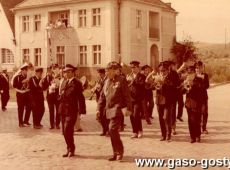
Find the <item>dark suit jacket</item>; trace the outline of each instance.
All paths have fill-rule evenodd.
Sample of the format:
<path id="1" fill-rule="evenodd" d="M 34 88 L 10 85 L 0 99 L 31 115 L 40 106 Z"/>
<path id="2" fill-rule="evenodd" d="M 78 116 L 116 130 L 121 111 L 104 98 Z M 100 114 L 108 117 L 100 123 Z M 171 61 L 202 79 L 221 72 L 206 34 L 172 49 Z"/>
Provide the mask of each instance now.
<path id="1" fill-rule="evenodd" d="M 44 102 L 44 96 L 42 87 L 39 86 L 39 83 L 41 79 L 39 79 L 35 76 L 34 76 L 30 78 L 29 81 L 29 86 L 30 92 L 29 90 L 30 96 L 30 100 L 31 98 L 32 103 L 36 104 L 38 102 Z"/>
<path id="2" fill-rule="evenodd" d="M 86 112 L 86 110 L 85 99 L 83 93 L 83 88 L 81 82 L 75 78 L 74 78 L 65 86 L 64 91 L 65 92 L 61 95 L 60 100 L 59 113 L 65 116 L 70 117 L 76 117 L 78 113 L 83 114 L 87 113 Z"/>
<path id="3" fill-rule="evenodd" d="M 127 107 L 127 110 L 132 111 L 132 105 L 130 93 L 127 82 L 123 77 L 117 75 L 112 80 L 108 78 L 106 81 L 100 96 L 98 103 L 98 111 L 102 112 L 105 108 L 106 116 L 109 119 L 111 119 L 117 116 L 122 116 L 122 112 L 121 109 L 125 107 Z"/>
<path id="4" fill-rule="evenodd" d="M 9 93 L 9 77 L 6 73 L 5 77 L 3 74 L 4 73 L 0 74 L 0 90 L 3 90 L 4 93 Z"/>

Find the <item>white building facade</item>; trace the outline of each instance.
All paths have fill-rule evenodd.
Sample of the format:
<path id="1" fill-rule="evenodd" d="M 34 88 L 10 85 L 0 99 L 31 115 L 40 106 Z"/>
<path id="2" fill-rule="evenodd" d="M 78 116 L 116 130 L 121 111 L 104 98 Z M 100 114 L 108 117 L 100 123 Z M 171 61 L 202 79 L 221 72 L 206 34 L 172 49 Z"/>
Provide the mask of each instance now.
<path id="1" fill-rule="evenodd" d="M 103 67 L 109 62 L 114 60 L 128 64 L 132 60 L 138 60 L 143 64 L 148 64 L 154 67 L 161 61 L 171 57 L 170 51 L 173 40 L 176 35 L 176 11 L 170 7 L 170 5 L 164 3 L 159 0 L 61 0 L 43 0 L 39 1 L 33 0 L 27 0 L 16 6 L 13 10 L 15 14 L 16 36 L 16 56 L 18 56 L 15 60 L 17 67 L 27 61 L 31 62 L 36 66 L 46 67 L 53 63 L 57 63 L 63 65 L 70 63 L 79 67 L 85 74 L 89 74 L 98 67 Z"/>

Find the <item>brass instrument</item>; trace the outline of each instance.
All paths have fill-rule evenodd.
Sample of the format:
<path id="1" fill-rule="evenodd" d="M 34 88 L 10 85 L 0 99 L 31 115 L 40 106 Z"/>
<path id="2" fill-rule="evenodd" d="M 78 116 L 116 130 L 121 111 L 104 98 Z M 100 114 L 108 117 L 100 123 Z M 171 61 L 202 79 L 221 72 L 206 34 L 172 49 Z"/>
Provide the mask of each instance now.
<path id="1" fill-rule="evenodd" d="M 126 76 L 126 80 L 128 81 L 128 85 L 129 87 L 132 86 L 133 82 L 134 84 L 135 78 L 133 73 L 131 73 Z"/>
<path id="2" fill-rule="evenodd" d="M 102 89 L 102 87 L 100 83 L 98 82 L 97 81 L 95 85 L 91 90 L 91 97 L 90 95 L 89 100 L 92 100 L 94 95 L 97 91 L 101 91 Z"/>
<path id="3" fill-rule="evenodd" d="M 162 88 L 163 82 L 165 81 L 165 77 L 167 77 L 161 74 L 156 74 L 158 75 L 153 76 L 154 82 L 154 86 L 156 90 L 161 90 Z"/>
<path id="4" fill-rule="evenodd" d="M 185 88 L 188 93 L 191 89 L 193 85 L 193 81 L 195 77 L 195 75 L 193 74 L 188 74 L 186 78 L 183 83 L 184 88 L 184 90 Z"/>

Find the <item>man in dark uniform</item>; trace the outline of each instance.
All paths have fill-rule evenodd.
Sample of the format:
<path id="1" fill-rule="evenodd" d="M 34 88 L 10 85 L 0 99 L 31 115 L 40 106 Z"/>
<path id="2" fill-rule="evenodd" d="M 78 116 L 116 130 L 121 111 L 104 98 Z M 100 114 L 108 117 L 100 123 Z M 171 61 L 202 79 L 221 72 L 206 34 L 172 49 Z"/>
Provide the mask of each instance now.
<path id="1" fill-rule="evenodd" d="M 153 91 L 154 88 L 152 87 L 150 83 L 145 83 L 145 89 L 144 94 L 145 92 L 145 98 L 144 100 L 146 109 L 148 116 L 147 121 L 148 119 L 147 123 L 150 124 L 151 124 L 151 120 L 150 122 L 149 118 L 153 118 L 152 114 L 154 106 Z M 147 65 L 145 65 L 142 67 L 143 73 L 147 79 L 147 77 L 152 71 L 152 68 L 149 66 Z"/>
<path id="2" fill-rule="evenodd" d="M 184 92 L 186 92 L 186 97 L 185 106 L 187 110 L 188 115 L 188 119 L 189 129 L 191 139 L 191 143 L 198 142 L 200 142 L 201 130 L 200 124 L 201 122 L 201 114 L 202 96 L 201 98 L 202 92 L 202 79 L 196 76 L 195 69 L 196 68 L 192 65 L 187 68 L 188 75 L 187 78 L 184 83 L 185 84 L 184 88 Z"/>
<path id="3" fill-rule="evenodd" d="M 7 73 L 7 69 L 2 69 L 2 73 L 0 75 L 0 91 L 1 97 L 2 111 L 6 111 L 6 107 L 10 97 L 9 92 L 9 77 Z"/>
<path id="4" fill-rule="evenodd" d="M 54 66 L 50 66 L 47 70 L 47 74 L 46 74 L 45 78 L 42 79 L 42 86 L 43 90 L 47 90 L 47 101 L 49 109 L 50 117 L 50 129 L 54 129 L 55 127 L 58 129 L 60 129 L 60 116 L 58 113 L 58 95 L 59 85 L 60 75 L 56 74 L 54 74 L 53 69 L 56 69 L 52 67 L 56 67 L 55 64 Z"/>
<path id="5" fill-rule="evenodd" d="M 110 62 L 107 66 L 107 79 L 104 86 L 99 99 L 98 104 L 98 112 L 105 107 L 106 115 L 107 119 L 110 119 L 110 124 L 109 129 L 111 141 L 113 149 L 113 157 L 109 158 L 109 161 L 122 160 L 124 151 L 124 148 L 122 142 L 120 138 L 119 131 L 120 125 L 121 127 L 122 108 L 126 107 L 127 108 L 124 114 L 128 114 L 131 113 L 132 107 L 131 99 L 127 83 L 123 78 L 116 74 L 116 70 L 119 69 L 119 68 L 116 62 Z"/>
<path id="6" fill-rule="evenodd" d="M 93 90 L 93 93 L 96 93 L 96 101 L 98 102 L 102 90 L 107 77 L 106 77 L 105 73 L 105 69 L 101 68 L 97 70 L 99 75 L 99 80 L 97 81 L 95 86 Z M 109 129 L 109 121 L 106 117 L 105 110 L 104 108 L 99 112 L 101 113 L 97 114 L 97 119 L 100 123 L 102 127 L 102 131 L 103 130 L 101 134 L 100 135 L 100 136 L 104 136 L 108 135 Z"/>
<path id="7" fill-rule="evenodd" d="M 44 102 L 44 98 L 43 91 L 41 83 L 41 80 L 43 72 L 43 68 L 39 67 L 35 68 L 35 76 L 34 76 L 29 79 L 29 83 L 30 95 L 32 109 L 33 117 L 33 125 L 35 129 L 40 129 L 44 126 L 41 123 L 41 121 L 45 111 Z"/>
<path id="8" fill-rule="evenodd" d="M 133 113 L 130 117 L 131 122 L 133 131 L 133 136 L 132 134 L 131 138 L 140 138 L 143 136 L 142 121 L 141 115 L 142 107 L 142 101 L 144 100 L 145 82 L 145 77 L 144 75 L 140 73 L 140 69 L 139 66 L 140 62 L 136 61 L 132 61 L 131 63 L 130 61 L 131 70 L 132 70 L 131 74 L 127 75 L 127 81 L 129 82 L 129 86 L 131 94 L 133 109 Z"/>
<path id="9" fill-rule="evenodd" d="M 81 82 L 75 78 L 75 73 L 76 67 L 73 66 L 69 64 L 67 64 L 64 69 L 63 72 L 64 72 L 64 76 L 67 80 L 66 85 L 63 89 L 61 93 L 59 104 L 59 113 L 61 114 L 63 134 L 67 145 L 67 150 L 66 154 L 63 155 L 63 157 L 71 157 L 75 155 L 75 151 L 74 136 L 73 138 L 74 132 L 74 128 L 77 118 L 78 114 L 85 114 L 86 112 L 85 99 L 83 95 L 83 88 Z"/>
<path id="10" fill-rule="evenodd" d="M 207 90 L 209 87 L 209 80 L 208 73 L 207 75 L 204 71 L 204 64 L 200 61 L 199 60 L 196 64 L 196 73 L 198 78 L 199 76 L 202 80 L 202 96 L 201 94 L 202 100 L 201 112 L 202 114 L 202 130 L 204 134 L 208 134 L 207 127 L 206 129 L 208 118 L 208 95 Z"/>
<path id="11" fill-rule="evenodd" d="M 16 95 L 18 108 L 18 113 L 19 127 L 25 127 L 25 125 L 30 125 L 29 121 L 31 110 L 31 106 L 30 104 L 28 84 L 27 73 L 28 66 L 29 65 L 25 64 L 19 69 L 21 70 L 20 73 L 15 76 L 12 81 L 13 81 L 13 87 L 14 87 L 16 91 Z M 25 109 L 25 116 L 23 116 L 24 111 Z"/>
<path id="12" fill-rule="evenodd" d="M 170 99 L 168 102 L 170 109 L 172 117 L 172 130 L 173 135 L 176 135 L 176 109 L 177 95 L 178 89 L 180 85 L 180 82 L 179 75 L 176 70 L 176 63 L 173 61 L 168 61 L 165 63 L 169 65 L 169 75 L 168 75 L 170 79 L 171 84 L 170 85 L 171 90 L 169 91 Z"/>
<path id="13" fill-rule="evenodd" d="M 161 62 L 158 67 L 159 73 L 155 78 L 154 82 L 156 90 L 156 100 L 157 108 L 159 116 L 159 120 L 161 129 L 162 137 L 160 140 L 161 141 L 165 141 L 166 139 L 169 143 L 171 141 L 172 123 L 171 101 L 172 101 L 171 93 L 170 93 L 172 89 L 172 81 L 170 76 L 169 75 L 169 66 L 167 63 L 163 62 Z"/>

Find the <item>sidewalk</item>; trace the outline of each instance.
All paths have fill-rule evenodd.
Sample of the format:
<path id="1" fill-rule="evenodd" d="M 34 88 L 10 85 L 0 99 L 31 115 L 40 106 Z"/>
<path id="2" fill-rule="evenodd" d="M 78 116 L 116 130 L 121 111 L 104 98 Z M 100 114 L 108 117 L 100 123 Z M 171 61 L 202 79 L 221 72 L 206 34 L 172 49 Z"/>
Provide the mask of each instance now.
<path id="1" fill-rule="evenodd" d="M 171 143 L 159 141 L 160 137 L 160 132 L 158 118 L 156 110 L 154 110 L 154 115 L 153 125 L 148 125 L 143 120 L 144 134 L 143 139 L 130 139 L 131 134 L 131 127 L 129 118 L 124 119 L 127 126 L 124 132 L 120 133 L 125 147 L 124 160 L 121 162 L 110 162 L 106 159 L 113 154 L 109 137 L 100 137 L 101 127 L 95 119 L 95 111 L 96 105 L 95 101 L 87 101 L 87 115 L 83 116 L 81 122 L 84 132 L 76 133 L 75 137 L 76 151 L 77 156 L 72 158 L 62 158 L 62 154 L 66 152 L 66 148 L 65 142 L 60 130 L 49 130 L 48 108 L 42 121 L 44 128 L 40 130 L 36 130 L 31 127 L 23 128 L 18 128 L 17 115 L 17 108 L 16 103 L 10 103 L 7 112 L 0 112 L 0 169 L 3 170 L 76 170 L 122 170 L 145 169 L 168 169 L 166 168 L 139 168 L 135 165 L 134 158 L 159 158 L 163 159 L 178 158 L 193 158 L 199 160 L 203 158 L 219 158 L 228 157 L 230 152 L 230 115 L 229 117 L 230 105 L 225 105 L 224 101 L 229 103 L 230 96 L 224 95 L 230 88 L 230 84 L 222 87 L 217 87 L 209 91 L 210 101 L 210 116 L 208 128 L 210 134 L 206 135 L 202 135 L 202 143 L 190 144 L 186 111 L 183 117 L 185 121 L 177 123 L 177 129 L 178 135 L 174 136 Z M 200 167 L 195 167 L 196 170 L 201 169 Z M 186 169 L 193 169 L 191 168 L 183 168 Z"/>

